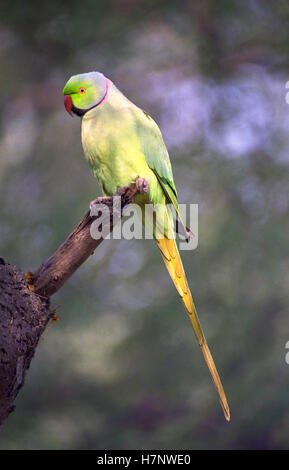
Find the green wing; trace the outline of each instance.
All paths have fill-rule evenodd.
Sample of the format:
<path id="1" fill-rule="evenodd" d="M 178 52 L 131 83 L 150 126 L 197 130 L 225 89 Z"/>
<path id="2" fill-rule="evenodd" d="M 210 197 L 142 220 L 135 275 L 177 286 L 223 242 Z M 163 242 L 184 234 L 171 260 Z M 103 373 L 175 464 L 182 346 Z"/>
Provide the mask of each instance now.
<path id="1" fill-rule="evenodd" d="M 177 193 L 173 178 L 172 168 L 168 152 L 163 139 L 160 129 L 152 118 L 146 113 L 146 112 L 140 111 L 143 113 L 141 121 L 137 128 L 140 139 L 142 150 L 148 165 L 154 172 L 167 198 L 167 203 L 172 203 L 177 214 L 178 218 L 182 225 L 187 237 L 189 231 L 186 227 L 182 219 L 177 199 Z"/>
<path id="2" fill-rule="evenodd" d="M 177 193 L 173 178 L 172 168 L 167 150 L 160 131 L 156 123 L 148 114 L 141 110 L 142 115 L 137 128 L 138 136 L 139 136 L 143 153 L 150 168 L 154 171 L 170 202 L 177 206 Z"/>

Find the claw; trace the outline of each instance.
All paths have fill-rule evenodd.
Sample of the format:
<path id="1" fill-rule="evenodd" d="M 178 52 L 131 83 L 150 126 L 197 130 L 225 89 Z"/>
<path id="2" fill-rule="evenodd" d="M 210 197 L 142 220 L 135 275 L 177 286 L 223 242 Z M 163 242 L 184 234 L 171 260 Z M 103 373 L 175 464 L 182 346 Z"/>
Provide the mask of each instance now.
<path id="1" fill-rule="evenodd" d="M 111 199 L 113 199 L 109 196 L 102 196 L 104 197 L 99 197 L 96 199 L 90 202 L 90 212 L 92 212 L 94 204 L 104 204 L 108 205 L 109 201 L 111 204 Z M 94 215 L 96 214 L 92 214 L 90 215 Z"/>
<path id="2" fill-rule="evenodd" d="M 149 188 L 149 185 L 146 179 L 141 177 L 139 177 L 136 181 L 136 187 L 138 191 L 142 194 L 146 194 Z"/>

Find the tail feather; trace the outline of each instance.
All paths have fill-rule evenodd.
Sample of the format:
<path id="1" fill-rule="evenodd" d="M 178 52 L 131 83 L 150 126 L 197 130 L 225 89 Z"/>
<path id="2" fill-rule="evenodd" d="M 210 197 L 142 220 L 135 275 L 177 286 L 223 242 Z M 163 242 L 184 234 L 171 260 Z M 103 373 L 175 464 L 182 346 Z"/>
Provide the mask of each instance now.
<path id="1" fill-rule="evenodd" d="M 208 346 L 201 327 L 197 314 L 190 290 L 187 283 L 186 277 L 178 249 L 174 238 L 156 238 L 157 245 L 161 252 L 165 264 L 177 290 L 181 297 L 195 332 L 199 344 L 205 360 L 209 369 L 214 384 L 219 395 L 219 399 L 225 416 L 226 420 L 230 422 L 230 413 L 228 404 L 224 390 L 213 359 Z"/>

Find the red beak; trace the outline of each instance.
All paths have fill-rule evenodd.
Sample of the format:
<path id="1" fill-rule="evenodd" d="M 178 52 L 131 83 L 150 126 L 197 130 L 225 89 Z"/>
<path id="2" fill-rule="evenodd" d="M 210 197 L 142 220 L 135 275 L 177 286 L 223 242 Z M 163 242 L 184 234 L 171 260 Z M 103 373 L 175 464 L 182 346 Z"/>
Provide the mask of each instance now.
<path id="1" fill-rule="evenodd" d="M 65 95 L 64 101 L 64 105 L 68 113 L 72 116 L 73 116 L 72 112 L 73 102 L 72 104 L 72 99 L 70 95 Z"/>

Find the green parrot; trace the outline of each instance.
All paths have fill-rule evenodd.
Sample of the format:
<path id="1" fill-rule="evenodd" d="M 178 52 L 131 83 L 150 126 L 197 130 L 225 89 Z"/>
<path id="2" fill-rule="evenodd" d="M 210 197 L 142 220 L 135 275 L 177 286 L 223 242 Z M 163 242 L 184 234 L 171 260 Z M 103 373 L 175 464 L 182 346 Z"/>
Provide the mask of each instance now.
<path id="1" fill-rule="evenodd" d="M 181 222 L 176 190 L 169 156 L 159 128 L 155 122 L 148 114 L 128 100 L 109 79 L 99 72 L 92 72 L 72 76 L 68 81 L 63 90 L 65 107 L 68 113 L 80 116 L 82 120 L 82 143 L 85 156 L 94 175 L 97 179 L 102 189 L 104 196 L 113 196 L 119 188 L 129 185 L 134 182 L 144 181 L 148 183 L 148 188 L 144 188 L 143 194 L 137 196 L 134 202 L 140 206 L 143 214 L 146 204 L 150 204 L 157 208 L 156 217 L 156 223 L 150 228 L 172 280 L 183 302 L 195 332 L 199 344 L 217 390 L 226 420 L 230 421 L 230 413 L 228 403 L 215 365 L 201 327 L 175 240 L 172 236 L 172 221 L 171 212 L 167 204 L 173 205 Z M 164 227 L 164 234 L 160 233 L 158 219 L 166 221 L 159 225 Z M 143 215 L 143 223 L 147 219 Z"/>

